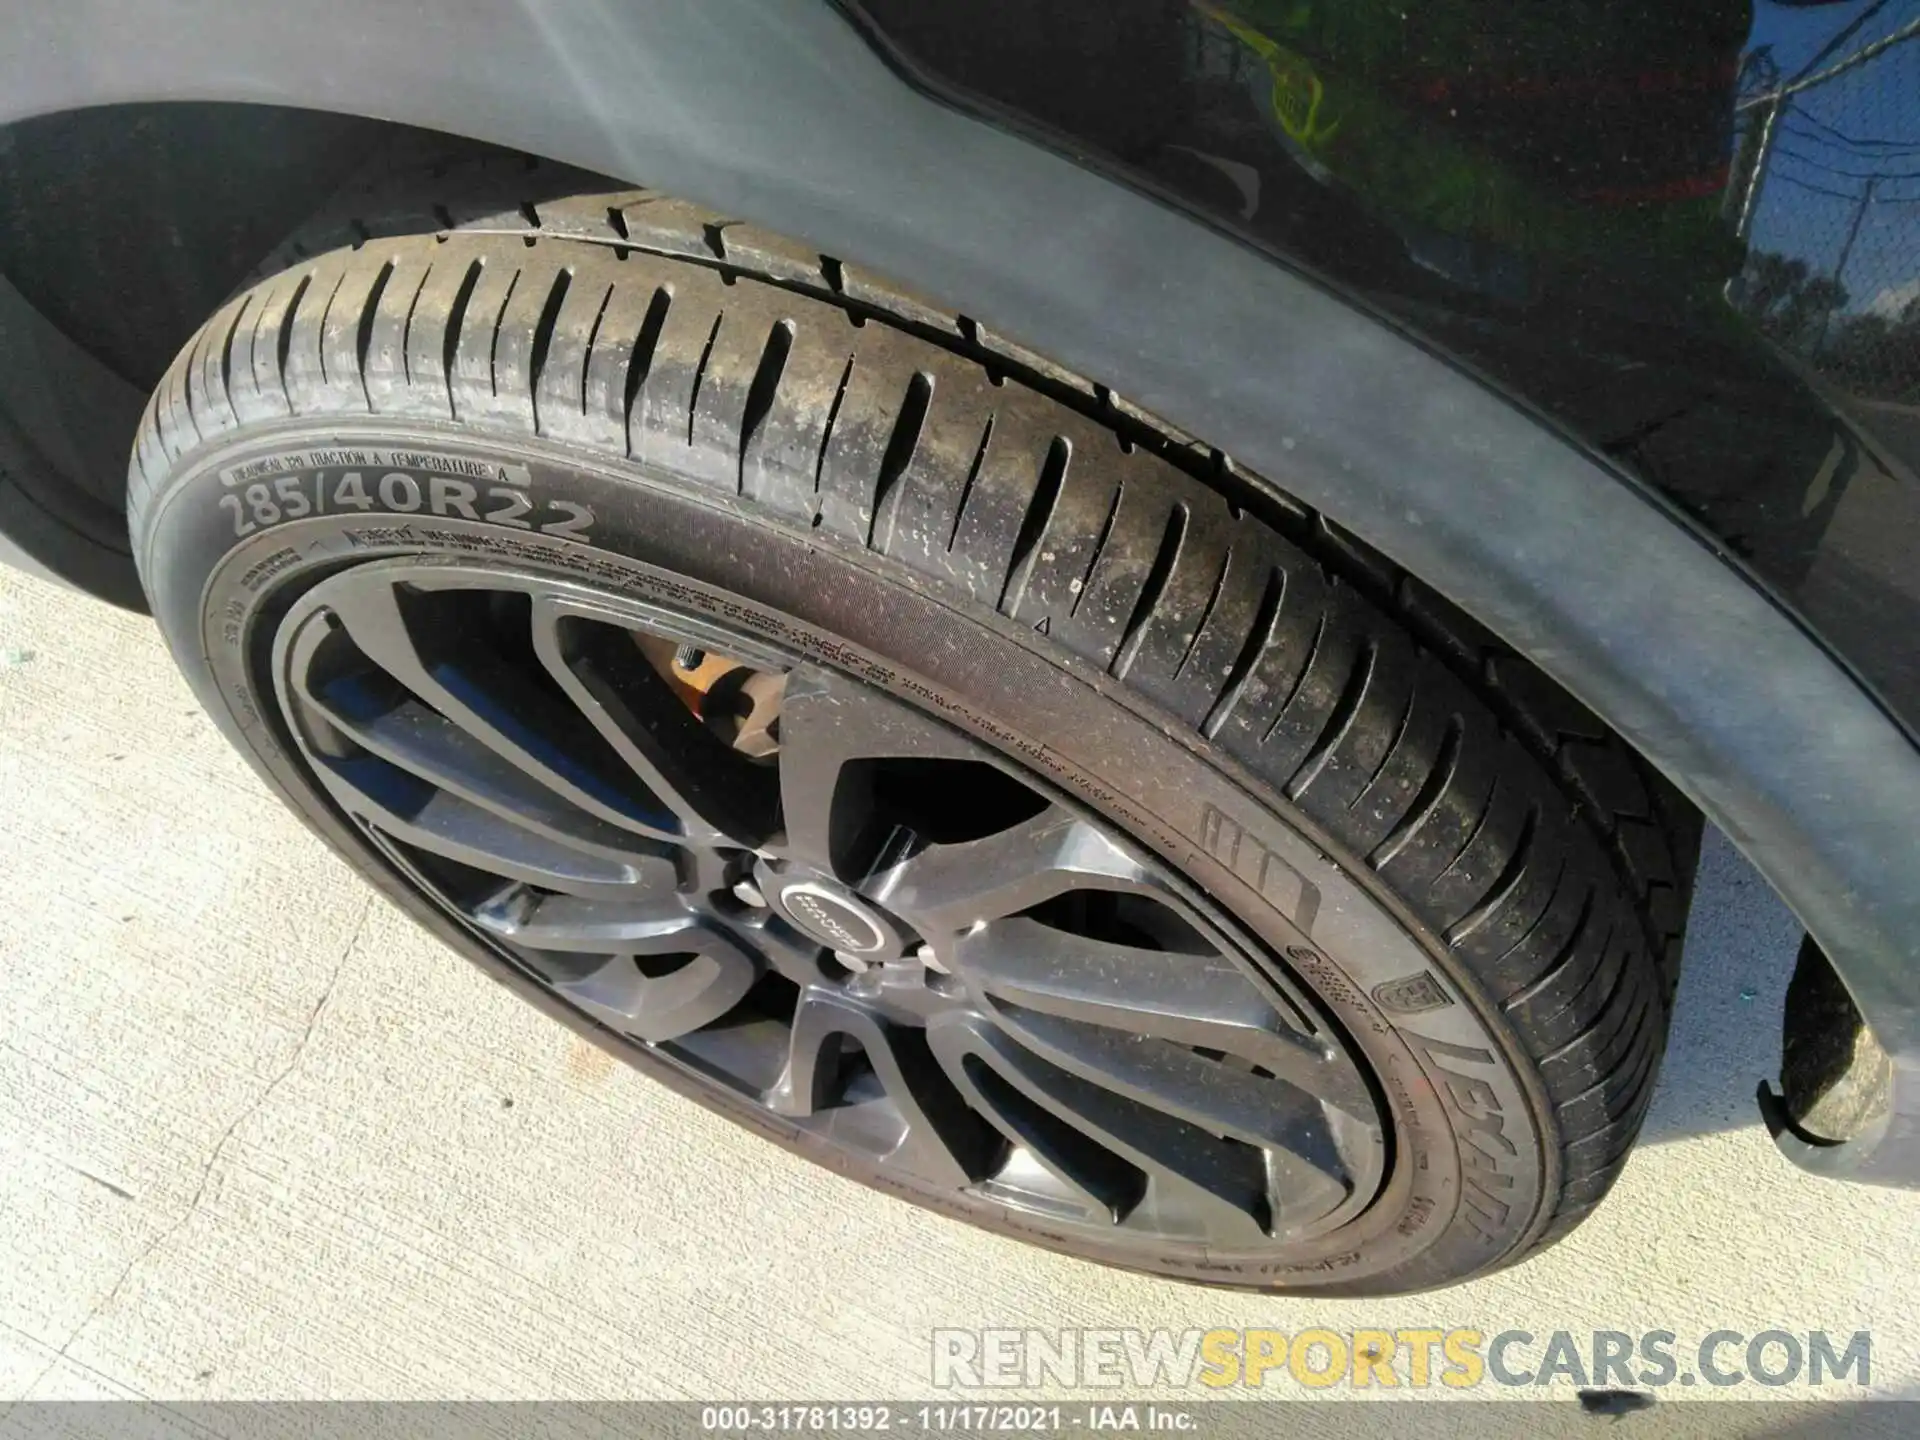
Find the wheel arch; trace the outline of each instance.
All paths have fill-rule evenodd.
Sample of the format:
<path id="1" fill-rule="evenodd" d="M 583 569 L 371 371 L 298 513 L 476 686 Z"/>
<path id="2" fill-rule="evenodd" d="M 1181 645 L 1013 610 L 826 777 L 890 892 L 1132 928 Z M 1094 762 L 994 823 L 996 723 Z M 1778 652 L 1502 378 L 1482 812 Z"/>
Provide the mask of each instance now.
<path id="1" fill-rule="evenodd" d="M 0 58 L 1 123 L 113 103 L 234 100 L 362 116 L 483 139 L 651 185 L 872 265 L 1083 374 L 1097 375 L 1142 409 L 1222 447 L 1431 582 L 1586 701 L 1680 784 L 1768 877 L 1827 951 L 1893 1061 L 1892 1104 L 1872 1131 L 1843 1145 L 1813 1149 L 1787 1137 L 1803 1164 L 1866 1178 L 1920 1183 L 1920 1097 L 1909 1057 L 1920 1044 L 1920 900 L 1905 871 L 1920 846 L 1920 771 L 1909 736 L 1803 622 L 1637 482 L 1368 311 L 1203 224 L 1056 154 L 939 104 L 905 83 L 824 0 L 651 0 L 629 7 L 569 7 L 504 0 L 436 0 L 399 10 L 360 0 L 322 10 L 257 7 L 221 0 L 165 7 L 127 0 L 33 7 L 15 2 L 7 16 L 15 41 Z"/>

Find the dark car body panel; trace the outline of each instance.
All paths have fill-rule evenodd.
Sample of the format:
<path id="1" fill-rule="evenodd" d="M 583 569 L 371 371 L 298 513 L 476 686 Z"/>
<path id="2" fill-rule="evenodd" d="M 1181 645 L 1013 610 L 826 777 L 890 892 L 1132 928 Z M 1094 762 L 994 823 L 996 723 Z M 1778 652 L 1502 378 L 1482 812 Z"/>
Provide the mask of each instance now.
<path id="1" fill-rule="evenodd" d="M 1919 6 L 1859 0 L 1797 7 L 1744 0 L 1587 0 L 1551 7 L 1354 0 L 847 0 L 846 6 L 915 78 L 980 111 L 1001 117 L 1200 213 L 1373 306 L 1538 408 L 1658 490 L 1786 598 L 1920 731 L 1920 675 L 1911 646 L 1879 643 L 1920 619 L 1920 587 L 1887 558 L 1886 537 L 1919 535 L 1912 466 L 1920 457 L 1920 304 L 1920 201 L 1920 75 Z"/>
<path id="2" fill-rule="evenodd" d="M 587 6 L 483 0 L 264 6 L 232 0 L 73 0 L 60 8 L 11 4 L 0 64 L 0 121 L 120 101 L 247 100 L 397 120 L 514 146 L 681 195 L 889 274 L 1214 445 L 1340 522 L 1467 608 L 1593 706 L 1675 779 L 1760 867 L 1827 950 L 1895 1063 L 1892 1102 L 1871 1133 L 1796 1157 L 1836 1174 L 1920 1184 L 1920 955 L 1920 765 L 1908 723 L 1920 709 L 1914 660 L 1912 398 L 1833 358 L 1839 307 L 1754 297 L 1737 227 L 1755 235 L 1782 185 L 1742 183 L 1737 157 L 1745 29 L 1718 0 L 1685 27 L 1642 15 L 1647 46 L 1616 24 L 1585 98 L 1548 105 L 1622 142 L 1568 153 L 1514 82 L 1434 89 L 1463 52 L 1442 48 L 1438 63 L 1355 64 L 1354 115 L 1395 95 L 1409 119 L 1375 120 L 1364 161 L 1291 150 L 1243 119 L 1239 152 L 1208 131 L 1174 163 L 1149 111 L 1166 70 L 1159 24 L 1191 22 L 1192 6 L 1108 4 L 1075 49 L 1076 4 L 1028 4 L 1051 73 L 1098 53 L 1104 75 L 1035 102 L 998 36 L 967 75 L 939 77 L 928 66 L 965 48 L 885 28 L 954 8 L 988 20 L 1003 5 L 871 4 L 852 19 L 823 0 L 636 0 Z M 1392 147 L 1449 128 L 1453 179 L 1414 206 L 1393 198 Z M 1611 70 L 1657 52 L 1672 135 L 1653 134 Z M 1326 87 L 1341 51 L 1296 34 L 1284 48 Z M 1450 3 L 1401 9 L 1451 15 L 1471 56 L 1477 18 L 1509 7 Z M 1568 13 L 1553 64 L 1578 61 L 1580 13 L 1618 10 L 1597 2 Z M 1475 208 L 1488 153 L 1514 198 Z M 1257 169 L 1277 219 L 1262 223 L 1236 165 Z M 1823 8 L 1835 34 L 1872 1 Z M 1910 64 L 1899 41 L 1855 68 Z M 1589 211 L 1609 214 L 1604 245 L 1585 230 Z M 1272 104 L 1272 56 L 1255 49 Z"/>

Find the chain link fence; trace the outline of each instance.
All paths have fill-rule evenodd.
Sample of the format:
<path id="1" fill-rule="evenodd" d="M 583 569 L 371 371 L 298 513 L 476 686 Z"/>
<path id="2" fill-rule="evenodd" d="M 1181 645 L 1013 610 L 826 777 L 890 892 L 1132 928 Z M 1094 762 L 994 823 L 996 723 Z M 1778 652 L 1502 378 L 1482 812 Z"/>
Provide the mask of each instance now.
<path id="1" fill-rule="evenodd" d="M 1724 204 L 1727 224 L 1747 242 L 1744 266 L 1726 288 L 1729 301 L 1777 345 L 1863 399 L 1920 404 L 1920 0 L 1852 0 L 1845 5 L 1763 0 L 1739 75 L 1734 146 Z M 1233 10 L 1200 0 L 1186 0 L 1189 72 L 1237 99 L 1252 91 L 1264 100 L 1274 78 L 1251 42 L 1227 28 Z"/>
<path id="2" fill-rule="evenodd" d="M 1728 291 L 1731 301 L 1772 340 L 1863 398 L 1920 403 L 1920 0 L 1884 0 L 1867 6 L 1813 55 L 1785 73 L 1768 45 L 1755 47 L 1745 59 L 1737 105 L 1739 127 L 1727 209 L 1748 246 L 1745 266 Z"/>

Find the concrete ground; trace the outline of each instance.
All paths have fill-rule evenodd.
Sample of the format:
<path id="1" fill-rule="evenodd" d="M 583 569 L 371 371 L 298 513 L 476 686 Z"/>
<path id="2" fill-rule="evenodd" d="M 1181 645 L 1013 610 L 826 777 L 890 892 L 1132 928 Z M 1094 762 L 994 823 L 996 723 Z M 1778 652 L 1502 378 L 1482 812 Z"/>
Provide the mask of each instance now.
<path id="1" fill-rule="evenodd" d="M 149 623 L 15 574 L 0 575 L 0 1402 L 27 1397 L 894 1397 L 927 1395 L 934 1327 L 1471 1327 L 1534 1330 L 1871 1330 L 1873 1389 L 1909 1393 L 1920 1378 L 1920 1196 L 1816 1183 L 1781 1161 L 1755 1120 L 1751 1091 L 1772 1064 L 1795 927 L 1769 891 L 1718 838 L 1709 843 L 1671 1052 L 1645 1137 L 1610 1201 L 1571 1239 L 1524 1266 L 1431 1297 L 1326 1304 L 1218 1293 L 1123 1275 L 1016 1247 L 810 1169 L 643 1080 L 508 997 L 400 918 L 279 808 L 195 706 Z"/>

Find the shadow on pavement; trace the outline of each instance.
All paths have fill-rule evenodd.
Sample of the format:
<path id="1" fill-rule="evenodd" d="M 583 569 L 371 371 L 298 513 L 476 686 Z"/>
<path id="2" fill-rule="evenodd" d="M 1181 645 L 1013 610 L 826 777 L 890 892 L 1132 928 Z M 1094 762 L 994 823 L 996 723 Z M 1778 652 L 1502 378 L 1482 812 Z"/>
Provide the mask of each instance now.
<path id="1" fill-rule="evenodd" d="M 1778 1075 L 1783 1000 L 1803 931 L 1783 903 L 1722 835 L 1708 829 L 1697 882 L 1672 1030 L 1658 1087 L 1642 1131 L 1641 1143 L 1656 1143 L 1761 1124 L 1753 1093 L 1759 1080 Z"/>

